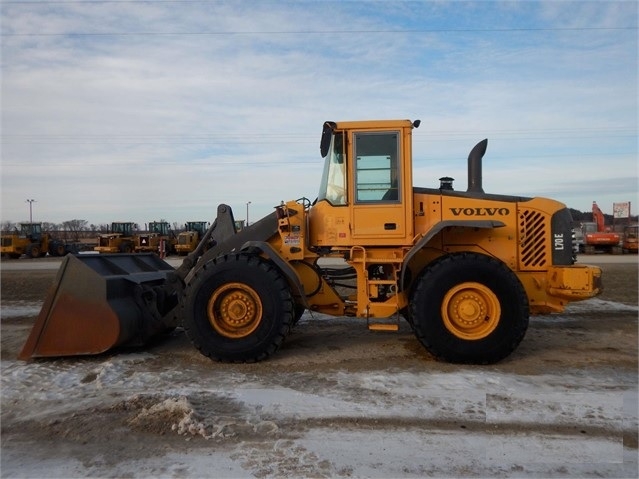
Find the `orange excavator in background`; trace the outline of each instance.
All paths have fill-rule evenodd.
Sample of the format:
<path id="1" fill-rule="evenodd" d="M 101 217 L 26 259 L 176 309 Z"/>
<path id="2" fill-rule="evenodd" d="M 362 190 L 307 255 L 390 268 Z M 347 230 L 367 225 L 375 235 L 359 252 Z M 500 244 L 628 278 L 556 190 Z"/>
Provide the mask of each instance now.
<path id="1" fill-rule="evenodd" d="M 605 218 L 603 213 L 595 201 L 593 201 L 592 208 L 593 222 L 586 222 L 582 223 L 583 239 L 583 253 L 588 254 L 594 254 L 600 252 L 605 253 L 618 254 L 622 254 L 621 239 L 620 234 L 613 232 L 606 228 L 605 223 Z"/>

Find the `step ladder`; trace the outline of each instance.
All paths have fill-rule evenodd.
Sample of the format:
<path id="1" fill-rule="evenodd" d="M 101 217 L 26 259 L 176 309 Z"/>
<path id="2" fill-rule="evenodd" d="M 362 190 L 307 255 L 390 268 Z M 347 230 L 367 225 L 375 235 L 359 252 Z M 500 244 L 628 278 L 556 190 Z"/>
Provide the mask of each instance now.
<path id="1" fill-rule="evenodd" d="M 375 258 L 370 261 L 370 264 L 389 264 L 393 266 L 393 279 L 369 279 L 365 277 L 366 284 L 365 285 L 366 291 L 370 291 L 370 286 L 394 286 L 397 293 L 399 286 L 398 272 L 401 266 L 401 261 L 396 258 Z M 367 326 L 370 331 L 398 331 L 399 327 L 400 317 L 398 309 L 397 297 L 395 294 L 395 306 L 390 308 L 394 314 L 386 318 L 372 318 L 366 313 Z M 362 269 L 366 272 L 368 260 L 366 249 L 360 246 L 356 246 L 351 249 L 351 261 L 362 263 Z"/>

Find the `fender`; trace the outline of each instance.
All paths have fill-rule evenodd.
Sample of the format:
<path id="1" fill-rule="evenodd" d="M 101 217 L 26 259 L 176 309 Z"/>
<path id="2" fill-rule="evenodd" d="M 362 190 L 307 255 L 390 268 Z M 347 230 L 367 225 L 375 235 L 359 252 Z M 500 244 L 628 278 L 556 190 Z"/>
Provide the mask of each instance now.
<path id="1" fill-rule="evenodd" d="M 278 233 L 277 215 L 275 211 L 263 218 L 238 232 L 235 227 L 233 214 L 230 205 L 220 204 L 217 211 L 217 217 L 194 251 L 185 258 L 182 265 L 178 268 L 178 272 L 187 284 L 198 270 L 205 264 L 214 259 L 220 255 L 239 251 L 244 243 L 253 239 L 265 240 Z M 207 251 L 203 251 L 206 245 L 211 246 Z"/>
<path id="2" fill-rule="evenodd" d="M 447 220 L 439 223 L 426 233 L 410 250 L 404 258 L 404 266 L 401 273 L 400 288 L 404 290 L 405 277 L 407 266 L 412 258 L 416 254 L 437 234 L 445 228 L 450 227 L 460 227 L 475 228 L 492 229 L 507 226 L 503 222 L 495 220 Z"/>
<path id="3" fill-rule="evenodd" d="M 269 243 L 261 241 L 247 241 L 241 246 L 241 251 L 245 251 L 251 249 L 260 251 L 263 254 L 277 266 L 284 275 L 292 287 L 292 293 L 295 298 L 299 298 L 307 310 L 310 306 L 305 295 L 303 286 L 300 281 L 295 271 L 274 249 Z"/>

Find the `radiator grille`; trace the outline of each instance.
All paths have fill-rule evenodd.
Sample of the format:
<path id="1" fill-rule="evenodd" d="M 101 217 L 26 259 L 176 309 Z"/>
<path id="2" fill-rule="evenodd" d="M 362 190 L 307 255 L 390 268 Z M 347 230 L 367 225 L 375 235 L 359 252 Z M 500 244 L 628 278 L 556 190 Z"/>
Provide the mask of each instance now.
<path id="1" fill-rule="evenodd" d="M 520 258 L 520 265 L 522 269 L 535 269 L 543 267 L 547 265 L 549 261 L 546 245 L 546 240 L 549 236 L 547 223 L 543 214 L 534 210 L 520 210 L 519 215 Z"/>

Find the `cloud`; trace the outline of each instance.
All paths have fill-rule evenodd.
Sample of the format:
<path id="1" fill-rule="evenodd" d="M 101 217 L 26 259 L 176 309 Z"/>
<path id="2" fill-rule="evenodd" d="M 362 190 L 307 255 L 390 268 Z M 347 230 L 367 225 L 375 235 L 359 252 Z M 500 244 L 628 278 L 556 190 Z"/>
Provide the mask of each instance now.
<path id="1" fill-rule="evenodd" d="M 590 209 L 593 178 L 611 195 L 636 195 L 637 125 L 637 5 L 633 2 L 271 2 L 126 2 L 6 3 L 2 5 L 2 220 L 22 221 L 28 213 L 25 198 L 37 198 L 34 212 L 39 220 L 56 222 L 80 217 L 96 224 L 128 219 L 141 223 L 160 217 L 177 222 L 211 218 L 218 202 L 227 202 L 242 212 L 249 200 L 254 219 L 269 213 L 280 200 L 316 195 L 322 168 L 318 147 L 322 121 L 383 118 L 422 119 L 422 126 L 414 134 L 415 178 L 428 182 L 448 174 L 465 182 L 465 158 L 476 141 L 489 137 L 485 183 L 494 193 L 556 195 L 574 209 Z M 623 173 L 630 179 L 621 191 L 617 186 Z"/>

